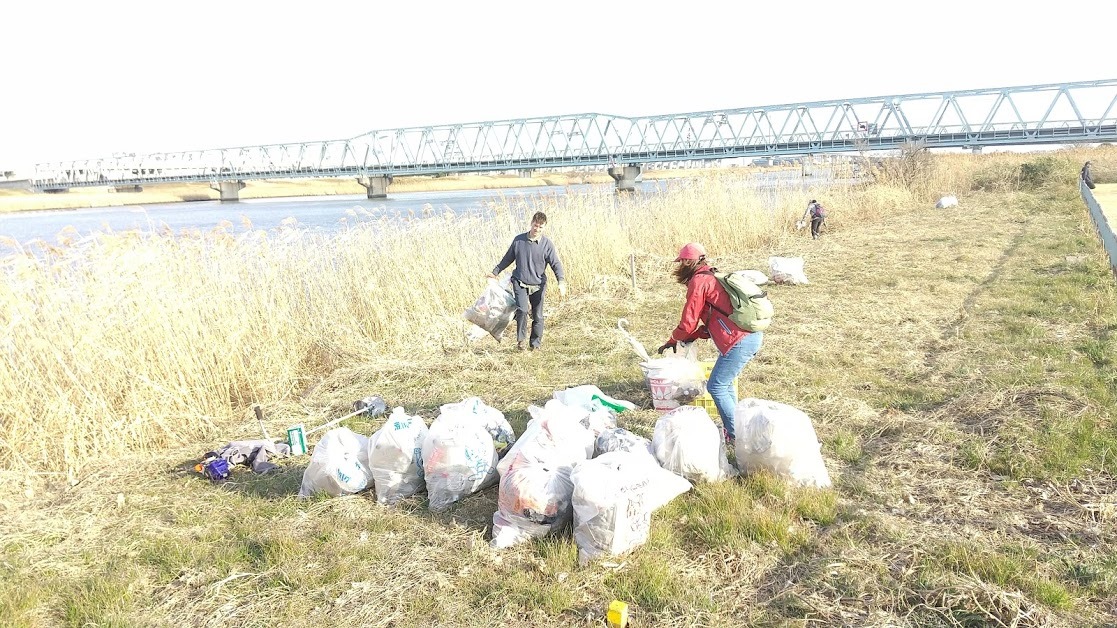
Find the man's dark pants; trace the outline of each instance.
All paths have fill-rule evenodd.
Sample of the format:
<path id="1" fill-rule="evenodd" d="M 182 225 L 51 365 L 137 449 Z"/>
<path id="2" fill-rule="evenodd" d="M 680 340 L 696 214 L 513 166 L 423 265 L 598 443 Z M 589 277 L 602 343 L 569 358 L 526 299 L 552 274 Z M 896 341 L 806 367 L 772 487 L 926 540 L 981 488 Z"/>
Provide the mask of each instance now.
<path id="1" fill-rule="evenodd" d="M 820 230 L 822 225 L 824 221 L 824 217 L 816 217 L 811 219 L 811 233 L 813 238 L 817 239 L 820 235 Z"/>
<path id="2" fill-rule="evenodd" d="M 540 347 L 544 327 L 543 308 L 545 285 L 529 294 L 528 290 L 517 281 L 512 282 L 517 305 L 515 316 L 517 327 L 517 342 L 524 342 L 528 336 L 527 320 L 529 313 L 532 320 L 530 340 L 530 346 L 535 349 Z"/>

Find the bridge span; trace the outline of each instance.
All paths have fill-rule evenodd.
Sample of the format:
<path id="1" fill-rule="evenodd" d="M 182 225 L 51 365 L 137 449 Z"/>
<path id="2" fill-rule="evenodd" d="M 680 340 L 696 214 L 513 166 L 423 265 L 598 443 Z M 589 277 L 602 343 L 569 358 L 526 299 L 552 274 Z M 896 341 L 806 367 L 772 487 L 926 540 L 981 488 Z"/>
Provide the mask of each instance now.
<path id="1" fill-rule="evenodd" d="M 221 193 L 221 200 L 235 200 L 245 180 L 356 177 L 372 199 L 385 196 L 393 177 L 570 167 L 607 167 L 619 190 L 632 190 L 644 164 L 673 161 L 877 151 L 918 143 L 929 148 L 968 148 L 1117 141 L 1117 79 L 1092 81 L 881 96 L 637 117 L 591 113 L 370 131 L 348 139 L 134 155 L 36 164 L 32 188 L 48 192 L 80 187 L 109 186 L 138 189 L 141 185 L 168 182 L 206 182 Z"/>

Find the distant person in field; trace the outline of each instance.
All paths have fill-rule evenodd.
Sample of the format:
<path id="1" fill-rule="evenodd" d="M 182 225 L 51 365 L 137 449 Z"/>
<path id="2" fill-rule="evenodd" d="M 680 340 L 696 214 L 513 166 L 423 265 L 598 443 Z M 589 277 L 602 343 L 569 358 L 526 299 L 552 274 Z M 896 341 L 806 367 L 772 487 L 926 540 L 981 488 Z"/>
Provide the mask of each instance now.
<path id="1" fill-rule="evenodd" d="M 511 264 L 516 264 L 511 276 L 511 282 L 517 305 L 515 316 L 517 327 L 517 350 L 522 351 L 526 349 L 535 350 L 541 347 L 544 328 L 543 306 L 547 282 L 546 271 L 548 264 L 557 279 L 560 298 L 566 298 L 566 288 L 563 267 L 552 241 L 543 234 L 547 220 L 546 214 L 540 211 L 534 214 L 528 231 L 515 237 L 504 256 L 488 276 L 494 279 Z M 529 338 L 527 321 L 529 314 L 532 321 Z"/>
<path id="2" fill-rule="evenodd" d="M 801 219 L 804 221 L 810 218 L 811 234 L 813 239 L 818 239 L 820 236 L 820 230 L 826 219 L 827 211 L 825 207 L 815 199 L 811 199 Z"/>
<path id="3" fill-rule="evenodd" d="M 1091 161 L 1086 161 L 1081 171 L 1081 177 L 1084 182 L 1088 188 L 1092 190 L 1095 189 L 1095 184 L 1092 178 L 1090 167 L 1091 165 Z"/>
<path id="4" fill-rule="evenodd" d="M 673 273 L 677 281 L 687 287 L 687 293 L 680 323 L 672 332 L 669 340 L 657 349 L 660 356 L 668 349 L 675 351 L 679 342 L 691 342 L 699 338 L 710 338 L 720 354 L 710 374 L 706 389 L 713 400 L 722 421 L 726 440 L 731 444 L 735 444 L 735 408 L 738 400 L 733 390 L 733 383 L 745 366 L 758 353 L 763 341 L 763 332 L 749 332 L 738 327 L 728 316 L 734 311 L 729 295 L 712 273 L 715 269 L 708 265 L 705 248 L 699 243 L 689 243 L 681 249 L 675 261 L 677 265 Z"/>

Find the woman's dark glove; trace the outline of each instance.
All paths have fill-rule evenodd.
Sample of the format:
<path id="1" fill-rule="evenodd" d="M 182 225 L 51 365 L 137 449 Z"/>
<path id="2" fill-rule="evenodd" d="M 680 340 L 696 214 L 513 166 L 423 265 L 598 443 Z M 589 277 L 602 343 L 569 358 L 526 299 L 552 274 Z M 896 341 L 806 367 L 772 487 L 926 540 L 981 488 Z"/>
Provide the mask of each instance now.
<path id="1" fill-rule="evenodd" d="M 657 353 L 662 356 L 667 349 L 671 349 L 674 354 L 676 352 L 677 342 L 672 339 L 658 348 Z"/>

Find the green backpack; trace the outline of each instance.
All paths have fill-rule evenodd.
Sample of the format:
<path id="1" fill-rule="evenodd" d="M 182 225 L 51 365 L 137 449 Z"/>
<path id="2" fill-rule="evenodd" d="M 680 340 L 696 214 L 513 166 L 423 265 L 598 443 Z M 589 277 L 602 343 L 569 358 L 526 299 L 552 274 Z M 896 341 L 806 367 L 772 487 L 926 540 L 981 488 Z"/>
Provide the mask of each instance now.
<path id="1" fill-rule="evenodd" d="M 715 277 L 728 294 L 733 308 L 733 312 L 726 312 L 710 304 L 743 330 L 751 332 L 764 331 L 770 326 L 774 308 L 765 291 L 739 273 L 725 273 L 714 271 L 707 271 Z"/>

